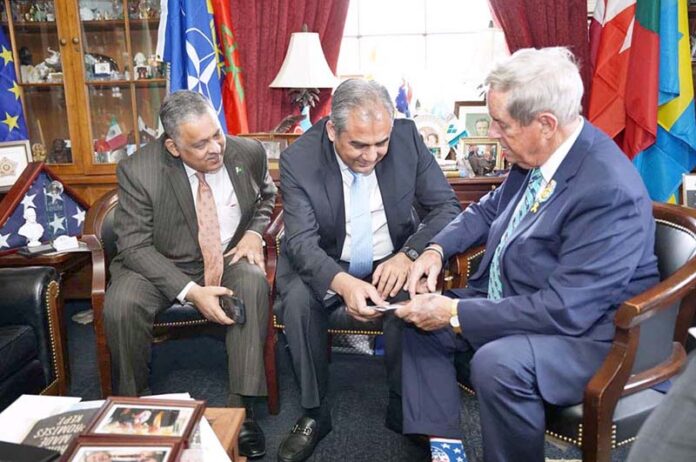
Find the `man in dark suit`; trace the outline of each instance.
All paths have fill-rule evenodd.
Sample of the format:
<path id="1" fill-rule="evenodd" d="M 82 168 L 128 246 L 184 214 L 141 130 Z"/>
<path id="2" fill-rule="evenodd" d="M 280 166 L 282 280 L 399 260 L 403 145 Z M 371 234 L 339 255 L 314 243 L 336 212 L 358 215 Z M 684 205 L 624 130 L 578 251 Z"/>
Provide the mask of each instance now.
<path id="1" fill-rule="evenodd" d="M 566 48 L 522 49 L 494 67 L 486 80 L 491 121 L 490 136 L 499 138 L 509 161 L 515 164 L 502 186 L 471 206 L 436 236 L 413 267 L 409 281 L 412 301 L 395 314 L 421 328 L 404 328 L 404 432 L 459 439 L 459 395 L 453 362 L 455 351 L 472 353 L 471 375 L 480 406 L 485 461 L 544 461 L 544 402 L 568 406 L 582 401 L 584 387 L 606 356 L 614 335 L 614 316 L 617 305 L 658 282 L 654 242 L 654 224 L 650 199 L 636 170 L 612 140 L 580 116 L 583 85 L 571 53 Z M 414 293 L 433 290 L 444 260 L 470 247 L 486 243 L 486 252 L 478 270 L 470 279 L 469 288 L 446 296 Z M 432 454 L 438 451 L 431 439 Z"/>
<path id="2" fill-rule="evenodd" d="M 240 433 L 240 451 L 251 457 L 261 457 L 265 451 L 264 435 L 254 420 L 252 405 L 255 397 L 267 395 L 263 358 L 263 348 L 268 319 L 268 286 L 265 276 L 261 234 L 269 222 L 275 198 L 276 189 L 268 173 L 265 152 L 259 142 L 225 136 L 213 108 L 201 94 L 189 91 L 178 91 L 166 97 L 159 112 L 165 134 L 118 164 L 118 201 L 114 219 L 118 253 L 110 266 L 111 282 L 106 294 L 104 317 L 107 340 L 113 361 L 116 392 L 121 395 L 147 394 L 152 327 L 156 315 L 176 301 L 192 303 L 207 320 L 228 326 L 226 338 L 230 384 L 229 405 L 235 407 L 247 406 L 248 417 Z M 246 324 L 236 326 L 221 308 L 219 297 L 235 293 L 246 305 Z"/>
<path id="3" fill-rule="evenodd" d="M 333 95 L 331 117 L 318 122 L 281 155 L 280 162 L 285 235 L 278 264 L 277 285 L 283 308 L 282 316 L 295 371 L 300 384 L 303 415 L 280 446 L 278 460 L 294 462 L 304 460 L 311 455 L 318 441 L 331 430 L 331 419 L 326 395 L 328 386 L 327 331 L 329 313 L 343 303 L 351 316 L 360 321 L 376 319 L 382 314 L 367 304 L 384 305 L 386 300 L 407 298 L 403 290 L 411 264 L 432 237 L 456 216 L 460 209 L 457 199 L 411 120 L 393 120 L 394 108 L 386 89 L 375 82 L 348 80 L 340 85 Z M 388 314 L 383 321 L 386 345 L 386 362 L 390 392 L 387 426 L 397 431 L 401 430 L 400 373 L 400 347 L 402 322 Z M 419 225 L 414 205 L 420 206 L 422 218 Z"/>

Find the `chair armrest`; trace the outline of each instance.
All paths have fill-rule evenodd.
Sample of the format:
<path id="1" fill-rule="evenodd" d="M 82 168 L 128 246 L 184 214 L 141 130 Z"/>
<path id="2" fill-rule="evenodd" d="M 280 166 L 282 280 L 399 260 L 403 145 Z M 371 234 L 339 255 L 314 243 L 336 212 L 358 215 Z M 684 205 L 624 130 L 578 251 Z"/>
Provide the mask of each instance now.
<path id="1" fill-rule="evenodd" d="M 469 249 L 462 253 L 456 255 L 451 258 L 446 266 L 445 284 L 444 288 L 448 289 L 463 288 L 467 287 L 469 278 L 477 269 L 485 253 L 485 246 L 481 245 Z"/>
<path id="2" fill-rule="evenodd" d="M 58 301 L 59 289 L 59 275 L 53 267 L 35 267 L 0 268 L 0 318 L 0 325 L 27 325 L 32 327 L 38 341 L 38 350 L 39 358 L 43 368 L 47 385 L 60 375 L 54 368 L 62 365 L 62 361 L 58 361 L 58 353 L 62 358 L 62 350 L 59 354 L 55 349 L 56 345 L 60 345 L 60 333 L 58 327 L 60 320 L 51 318 L 51 314 L 57 314 L 56 305 Z"/>
<path id="3" fill-rule="evenodd" d="M 282 211 L 281 211 L 269 225 L 264 233 L 263 238 L 265 243 L 266 259 L 266 275 L 268 283 L 271 288 L 271 301 L 275 300 L 275 280 L 277 261 L 280 249 L 279 244 L 281 236 L 282 237 L 284 229 Z"/>

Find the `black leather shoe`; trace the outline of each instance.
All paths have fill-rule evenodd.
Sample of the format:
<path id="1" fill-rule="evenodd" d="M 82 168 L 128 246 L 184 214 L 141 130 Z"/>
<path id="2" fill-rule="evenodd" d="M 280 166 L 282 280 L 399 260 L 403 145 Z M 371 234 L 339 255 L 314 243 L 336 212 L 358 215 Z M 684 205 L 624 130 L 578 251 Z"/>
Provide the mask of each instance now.
<path id="1" fill-rule="evenodd" d="M 279 448 L 278 453 L 278 462 L 300 462 L 305 460 L 311 456 L 318 442 L 326 436 L 332 429 L 330 421 L 320 423 L 316 420 L 307 416 L 303 416 L 298 420 L 288 436 L 284 439 Z"/>
<path id="2" fill-rule="evenodd" d="M 238 447 L 240 455 L 244 456 L 250 459 L 254 459 L 262 457 L 266 454 L 265 443 L 265 437 L 263 431 L 253 418 L 247 418 L 243 423 L 240 430 L 238 438 Z"/>

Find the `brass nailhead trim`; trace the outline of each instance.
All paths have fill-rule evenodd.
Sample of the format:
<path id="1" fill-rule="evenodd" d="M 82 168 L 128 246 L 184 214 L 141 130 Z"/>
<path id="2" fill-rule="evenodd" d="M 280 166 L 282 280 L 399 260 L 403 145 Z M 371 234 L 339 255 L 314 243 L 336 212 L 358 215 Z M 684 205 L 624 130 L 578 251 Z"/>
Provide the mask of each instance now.
<path id="1" fill-rule="evenodd" d="M 473 396 L 477 395 L 476 394 L 474 390 L 458 382 L 457 381 L 458 386 L 464 390 L 464 391 Z"/>
<path id="2" fill-rule="evenodd" d="M 56 351 L 57 350 L 51 310 L 51 302 L 57 303 L 60 290 L 58 282 L 54 280 L 49 283 L 46 291 L 45 304 L 44 308 L 47 314 L 49 335 L 51 347 L 51 352 L 53 368 L 56 382 L 60 377 Z"/>
<path id="3" fill-rule="evenodd" d="M 485 253 L 485 249 L 471 256 L 467 261 L 467 275 L 467 282 L 471 274 L 471 261 L 477 258 Z"/>
<path id="4" fill-rule="evenodd" d="M 164 323 L 158 323 L 154 324 L 154 328 L 163 327 L 180 327 L 196 325 L 202 325 L 210 322 L 206 319 L 199 319 L 201 320 L 183 321 L 179 321 Z"/>

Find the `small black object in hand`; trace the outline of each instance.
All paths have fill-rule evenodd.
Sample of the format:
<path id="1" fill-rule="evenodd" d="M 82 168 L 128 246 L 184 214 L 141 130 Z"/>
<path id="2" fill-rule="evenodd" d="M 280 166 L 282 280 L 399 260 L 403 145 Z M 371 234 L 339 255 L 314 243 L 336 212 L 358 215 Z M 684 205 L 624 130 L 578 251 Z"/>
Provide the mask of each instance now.
<path id="1" fill-rule="evenodd" d="M 231 296 L 224 295 L 219 297 L 221 307 L 227 316 L 231 319 L 237 324 L 244 324 L 246 320 L 246 312 L 244 302 L 238 297 L 233 295 Z"/>

